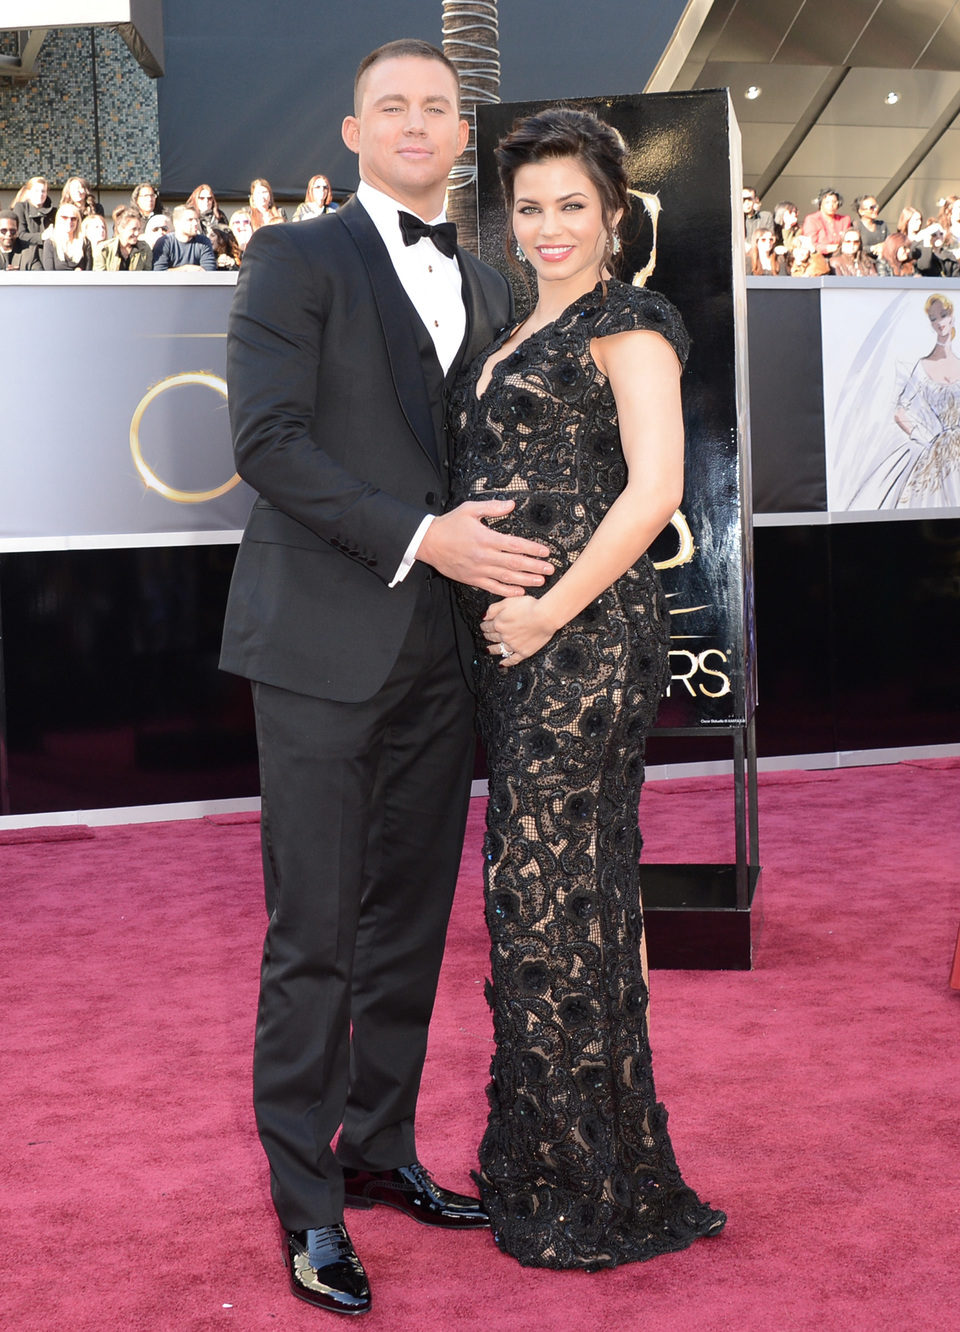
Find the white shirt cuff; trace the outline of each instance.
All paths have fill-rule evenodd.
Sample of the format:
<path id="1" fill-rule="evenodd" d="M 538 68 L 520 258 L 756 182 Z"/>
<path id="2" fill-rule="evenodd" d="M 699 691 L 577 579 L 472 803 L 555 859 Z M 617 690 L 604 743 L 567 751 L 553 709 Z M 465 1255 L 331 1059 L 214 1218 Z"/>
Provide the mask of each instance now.
<path id="1" fill-rule="evenodd" d="M 392 588 L 403 581 L 412 567 L 423 538 L 436 515 L 428 514 L 422 520 L 405 552 L 400 565 L 388 586 Z"/>

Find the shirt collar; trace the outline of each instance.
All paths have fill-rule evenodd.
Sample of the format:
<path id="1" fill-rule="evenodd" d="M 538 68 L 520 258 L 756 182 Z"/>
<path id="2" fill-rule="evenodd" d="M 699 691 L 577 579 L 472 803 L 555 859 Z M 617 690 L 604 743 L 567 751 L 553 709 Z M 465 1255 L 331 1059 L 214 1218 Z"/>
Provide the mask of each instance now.
<path id="1" fill-rule="evenodd" d="M 401 211 L 414 212 L 395 199 L 362 180 L 356 192 L 357 199 L 371 218 L 381 235 L 392 240 L 400 235 L 398 218 Z M 446 221 L 446 212 L 444 208 L 436 217 L 421 219 L 433 225 Z"/>

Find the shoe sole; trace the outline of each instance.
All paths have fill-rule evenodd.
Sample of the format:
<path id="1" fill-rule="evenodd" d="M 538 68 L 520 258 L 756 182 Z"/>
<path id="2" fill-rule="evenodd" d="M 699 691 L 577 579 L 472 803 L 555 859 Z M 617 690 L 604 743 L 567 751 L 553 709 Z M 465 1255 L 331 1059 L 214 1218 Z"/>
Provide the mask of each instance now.
<path id="1" fill-rule="evenodd" d="M 297 1298 L 315 1308 L 348 1316 L 360 1316 L 371 1311 L 372 1307 L 372 1300 L 365 1307 L 352 1309 L 332 1304 L 325 1304 L 316 1302 L 303 1292 L 290 1283 L 291 1293 Z"/>
<path id="2" fill-rule="evenodd" d="M 489 1229 L 489 1220 L 481 1222 L 448 1220 L 433 1220 L 418 1215 L 403 1206 L 385 1199 L 375 1199 L 346 1195 L 344 1199 L 344 1208 L 370 1209 L 378 1205 L 390 1207 L 418 1223 L 432 1228 L 476 1230 Z"/>

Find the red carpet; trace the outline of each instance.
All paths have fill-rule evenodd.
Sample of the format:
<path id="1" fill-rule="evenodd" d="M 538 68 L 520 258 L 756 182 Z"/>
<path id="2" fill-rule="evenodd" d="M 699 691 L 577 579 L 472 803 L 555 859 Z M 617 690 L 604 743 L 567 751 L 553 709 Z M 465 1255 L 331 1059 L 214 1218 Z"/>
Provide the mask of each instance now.
<path id="1" fill-rule="evenodd" d="M 947 984 L 960 915 L 960 761 L 761 778 L 761 858 L 765 866 L 752 973 L 653 972 L 652 1028 L 657 1076 L 681 1166 L 690 1183 L 731 1217 L 725 1236 L 648 1264 L 598 1274 L 527 1272 L 496 1252 L 486 1234 L 438 1234 L 382 1209 L 348 1215 L 351 1233 L 371 1275 L 375 1310 L 359 1322 L 366 1331 L 591 1332 L 599 1328 L 643 1332 L 916 1332 L 955 1326 L 960 1292 L 960 995 Z M 249 1099 L 250 1050 L 263 919 L 255 822 L 243 818 L 99 829 L 68 840 L 15 838 L 0 847 L 3 916 L 3 1144 L 0 1150 L 0 1324 L 17 1332 L 246 1332 L 343 1326 L 288 1296 Z M 445 1183 L 465 1187 L 482 1123 L 491 1034 L 482 993 L 486 948 L 480 905 L 478 844 L 483 802 L 475 801 L 422 1094 L 419 1134 L 423 1159 Z M 641 810 L 649 860 L 730 859 L 732 795 L 724 782 L 705 779 L 648 785 Z"/>

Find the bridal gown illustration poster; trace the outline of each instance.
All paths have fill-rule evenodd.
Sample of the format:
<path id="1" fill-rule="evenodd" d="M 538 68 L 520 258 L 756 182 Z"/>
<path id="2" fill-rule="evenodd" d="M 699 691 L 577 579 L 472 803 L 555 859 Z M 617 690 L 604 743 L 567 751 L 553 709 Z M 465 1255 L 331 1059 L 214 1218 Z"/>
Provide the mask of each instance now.
<path id="1" fill-rule="evenodd" d="M 824 290 L 821 303 L 825 437 L 829 508 L 834 511 L 912 511 L 960 507 L 960 346 L 957 342 L 954 303 L 960 293 L 931 284 L 911 282 L 897 289 L 858 289 L 855 300 L 849 290 Z"/>

